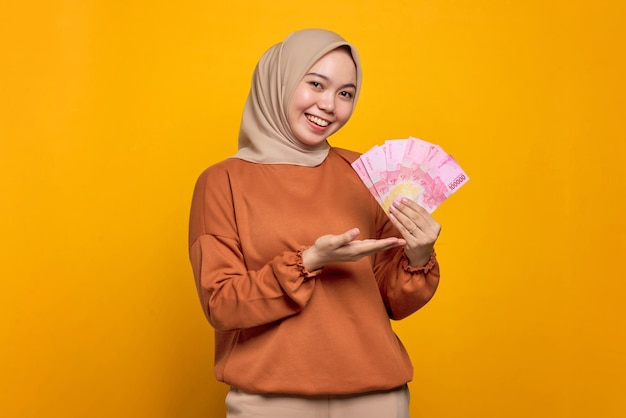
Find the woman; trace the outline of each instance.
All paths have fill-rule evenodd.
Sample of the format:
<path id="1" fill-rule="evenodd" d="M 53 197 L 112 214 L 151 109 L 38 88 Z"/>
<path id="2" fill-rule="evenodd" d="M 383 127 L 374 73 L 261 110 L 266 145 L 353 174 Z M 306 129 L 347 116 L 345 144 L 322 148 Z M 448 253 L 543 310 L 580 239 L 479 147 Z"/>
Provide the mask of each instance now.
<path id="1" fill-rule="evenodd" d="M 377 417 L 408 417 L 408 383 L 412 377 L 412 367 L 406 351 L 392 330 L 389 320 L 405 318 L 428 302 L 437 288 L 440 273 L 433 248 L 441 227 L 423 208 L 407 200 L 396 200 L 388 217 L 370 194 L 350 165 L 360 154 L 330 146 L 326 139 L 349 120 L 361 86 L 361 69 L 357 51 L 336 33 L 310 28 L 294 33 L 264 53 L 255 70 L 240 129 L 239 150 L 233 157 L 207 168 L 199 177 L 192 200 L 189 243 L 190 257 L 202 306 L 215 332 L 215 372 L 217 379 L 232 386 L 227 398 L 227 417 Z"/>

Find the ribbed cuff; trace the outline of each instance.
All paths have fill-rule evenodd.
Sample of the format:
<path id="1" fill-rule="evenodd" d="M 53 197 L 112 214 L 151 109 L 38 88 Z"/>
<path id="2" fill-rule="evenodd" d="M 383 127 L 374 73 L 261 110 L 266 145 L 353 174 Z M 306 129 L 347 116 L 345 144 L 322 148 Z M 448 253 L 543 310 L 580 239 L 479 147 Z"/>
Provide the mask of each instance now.
<path id="1" fill-rule="evenodd" d="M 433 250 L 428 261 L 424 266 L 416 267 L 409 265 L 409 261 L 408 257 L 404 253 L 401 263 L 402 267 L 406 272 L 411 273 L 420 273 L 427 274 L 435 265 L 437 263 L 435 250 Z"/>
<path id="2" fill-rule="evenodd" d="M 296 266 L 300 272 L 300 274 L 304 279 L 305 281 L 310 280 L 318 276 L 322 271 L 323 267 L 318 269 L 311 272 L 307 270 L 303 263 L 302 252 L 309 248 L 309 246 L 305 246 L 297 250 L 296 255 Z"/>

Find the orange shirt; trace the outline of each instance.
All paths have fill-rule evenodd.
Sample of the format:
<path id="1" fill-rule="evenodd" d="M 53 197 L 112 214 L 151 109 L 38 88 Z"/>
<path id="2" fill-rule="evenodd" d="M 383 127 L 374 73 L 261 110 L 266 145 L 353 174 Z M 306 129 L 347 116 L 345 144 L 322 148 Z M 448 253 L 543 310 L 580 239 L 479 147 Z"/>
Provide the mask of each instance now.
<path id="1" fill-rule="evenodd" d="M 406 350 L 391 328 L 390 318 L 400 319 L 416 311 L 434 295 L 439 279 L 439 267 L 435 259 L 424 268 L 410 267 L 401 247 L 353 262 L 329 264 L 309 278 L 301 262 L 301 250 L 324 234 L 339 234 L 357 226 L 361 232 L 359 239 L 399 236 L 398 232 L 350 166 L 359 154 L 332 147 L 327 159 L 316 168 L 282 164 L 259 164 L 231 158 L 210 167 L 199 176 L 193 196 L 190 219 L 190 257 L 201 303 L 208 319 L 215 330 L 215 373 L 218 380 L 250 392 L 303 394 L 351 394 L 399 387 L 412 379 L 412 366 Z"/>

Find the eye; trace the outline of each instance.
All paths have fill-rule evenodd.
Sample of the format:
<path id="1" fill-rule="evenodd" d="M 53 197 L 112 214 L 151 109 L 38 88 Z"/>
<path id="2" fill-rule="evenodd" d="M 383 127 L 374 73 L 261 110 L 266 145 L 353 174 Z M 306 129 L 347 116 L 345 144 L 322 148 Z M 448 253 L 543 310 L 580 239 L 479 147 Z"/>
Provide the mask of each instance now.
<path id="1" fill-rule="evenodd" d="M 322 84 L 320 82 L 316 81 L 309 81 L 309 83 L 312 87 L 317 88 L 317 89 L 322 88 Z"/>
<path id="2" fill-rule="evenodd" d="M 343 91 L 339 93 L 341 96 L 347 99 L 352 99 L 354 95 L 352 92 L 348 91 Z"/>

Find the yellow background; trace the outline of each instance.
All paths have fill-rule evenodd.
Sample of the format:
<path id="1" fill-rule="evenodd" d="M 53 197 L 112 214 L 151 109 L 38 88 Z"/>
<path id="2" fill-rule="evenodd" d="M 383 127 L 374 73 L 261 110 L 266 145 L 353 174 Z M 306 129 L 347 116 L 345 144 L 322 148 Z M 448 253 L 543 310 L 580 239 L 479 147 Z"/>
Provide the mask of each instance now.
<path id="1" fill-rule="evenodd" d="M 1 417 L 221 417 L 226 387 L 212 378 L 212 332 L 198 304 L 186 250 L 187 216 L 193 183 L 202 169 L 234 153 L 239 121 L 253 68 L 262 51 L 295 29 L 318 26 L 338 31 L 360 49 L 364 71 L 363 91 L 352 121 L 330 142 L 362 152 L 387 139 L 414 136 L 439 144 L 456 157 L 472 179 L 434 213 L 444 228 L 437 247 L 444 277 L 437 295 L 420 313 L 394 325 L 415 362 L 411 409 L 415 417 L 626 417 L 625 279 L 625 81 L 624 50 L 626 11 L 622 0 L 577 1 L 425 0 L 272 1 L 24 0 L 0 5 L 0 406 Z"/>

